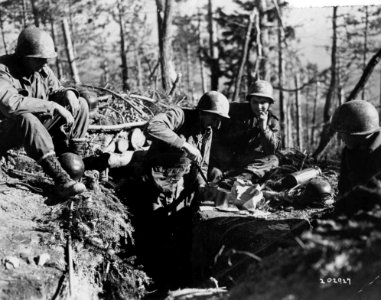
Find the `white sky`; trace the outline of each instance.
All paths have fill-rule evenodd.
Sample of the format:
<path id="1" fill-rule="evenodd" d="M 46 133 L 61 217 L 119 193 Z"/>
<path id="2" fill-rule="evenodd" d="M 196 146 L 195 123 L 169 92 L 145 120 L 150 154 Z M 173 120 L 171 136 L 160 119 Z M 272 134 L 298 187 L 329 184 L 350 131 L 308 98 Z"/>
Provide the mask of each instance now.
<path id="1" fill-rule="evenodd" d="M 293 7 L 314 7 L 335 6 L 340 6 L 359 5 L 363 5 L 361 6 L 370 5 L 381 5 L 381 0 L 288 0 L 290 6 Z"/>

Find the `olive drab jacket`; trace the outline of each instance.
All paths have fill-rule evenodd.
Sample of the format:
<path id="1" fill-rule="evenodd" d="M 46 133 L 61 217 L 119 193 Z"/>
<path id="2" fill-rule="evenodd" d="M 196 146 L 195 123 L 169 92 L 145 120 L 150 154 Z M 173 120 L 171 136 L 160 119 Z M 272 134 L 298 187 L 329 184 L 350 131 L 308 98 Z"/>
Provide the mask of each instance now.
<path id="1" fill-rule="evenodd" d="M 339 195 L 349 191 L 354 187 L 360 184 L 365 184 L 377 173 L 381 171 L 381 132 L 377 132 L 374 137 L 370 140 L 368 145 L 359 149 L 349 149 L 345 147 L 342 154 L 340 173 L 338 185 Z"/>
<path id="2" fill-rule="evenodd" d="M 221 128 L 216 135 L 213 144 L 212 154 L 213 158 L 213 165 L 215 160 L 217 165 L 239 164 L 240 157 L 249 154 L 262 154 L 269 155 L 274 154 L 280 145 L 280 132 L 279 123 L 277 118 L 270 110 L 268 120 L 266 131 L 261 130 L 258 125 L 258 119 L 253 113 L 249 103 L 231 103 L 229 114 L 231 118 L 223 121 Z"/>
<path id="3" fill-rule="evenodd" d="M 202 157 L 201 169 L 205 176 L 207 175 L 211 145 L 212 136 L 212 132 L 208 130 L 203 130 L 200 126 L 199 114 L 197 110 L 185 109 L 178 107 L 173 107 L 164 113 L 160 113 L 152 118 L 148 123 L 145 132 L 148 138 L 152 140 L 152 143 L 146 157 L 146 161 L 155 161 L 156 158 L 176 153 L 181 155 L 178 158 L 186 156 L 185 152 L 181 149 L 185 142 L 186 141 L 199 149 L 201 153 Z"/>
<path id="4" fill-rule="evenodd" d="M 68 89 L 63 88 L 51 69 L 47 65 L 39 72 L 35 72 L 28 78 L 23 75 L 23 67 L 20 63 L 20 58 L 13 54 L 0 57 L 0 120 L 6 118 L 22 114 L 26 112 L 37 114 L 44 114 L 53 115 L 53 104 L 48 99 L 55 96 Z"/>

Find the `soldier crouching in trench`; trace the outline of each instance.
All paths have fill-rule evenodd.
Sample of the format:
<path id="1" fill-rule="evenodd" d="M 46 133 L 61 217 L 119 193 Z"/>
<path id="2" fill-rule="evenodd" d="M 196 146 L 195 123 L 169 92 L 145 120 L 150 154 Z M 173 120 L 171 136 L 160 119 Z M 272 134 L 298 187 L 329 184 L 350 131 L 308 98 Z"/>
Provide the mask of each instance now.
<path id="1" fill-rule="evenodd" d="M 370 209 L 377 203 L 381 206 L 381 137 L 379 121 L 379 115 L 375 107 L 371 104 L 364 100 L 352 100 L 338 107 L 332 118 L 331 125 L 333 129 L 338 133 L 338 138 L 344 142 L 345 146 L 342 153 L 338 187 L 338 199 L 334 209 L 339 213 L 343 212 L 351 214 L 356 212 L 361 209 Z"/>
<path id="2" fill-rule="evenodd" d="M 279 162 L 275 154 L 280 145 L 279 123 L 278 120 L 271 111 L 271 106 L 274 102 L 273 93 L 273 88 L 269 82 L 263 80 L 259 80 L 254 83 L 246 97 L 247 103 L 232 103 L 230 107 L 230 119 L 223 122 L 220 130 L 213 141 L 211 157 L 211 166 L 210 170 L 214 178 L 219 178 L 243 174 L 243 173 L 253 181 L 261 180 L 269 171 L 279 166 Z"/>
<path id="3" fill-rule="evenodd" d="M 64 199 L 82 193 L 87 189 L 83 184 L 72 179 L 62 167 L 56 155 L 69 151 L 78 154 L 83 154 L 83 147 L 89 123 L 89 109 L 84 99 L 79 98 L 76 90 L 63 88 L 51 69 L 47 66 L 48 60 L 57 57 L 52 38 L 45 32 L 31 25 L 20 32 L 14 54 L 0 57 L 0 136 L 2 140 L 0 144 L 0 153 L 4 155 L 7 150 L 15 147 L 24 146 L 26 153 L 40 164 L 46 174 L 50 176 L 55 182 L 55 194 Z M 69 133 L 64 130 L 63 125 L 70 128 Z"/>
<path id="4" fill-rule="evenodd" d="M 211 91 L 201 97 L 196 109 L 182 109 L 178 107 L 173 107 L 166 112 L 158 114 L 149 121 L 146 130 L 146 136 L 153 141 L 145 159 L 144 170 L 140 180 L 133 185 L 129 195 L 135 201 L 131 206 L 135 219 L 136 237 L 136 243 L 148 273 L 159 286 L 175 286 L 189 280 L 190 272 L 185 262 L 189 261 L 191 232 L 191 217 L 199 189 L 206 184 L 204 179 L 207 175 L 212 137 L 214 131 L 219 129 L 222 119 L 229 118 L 229 103 L 226 97 L 219 92 Z"/>

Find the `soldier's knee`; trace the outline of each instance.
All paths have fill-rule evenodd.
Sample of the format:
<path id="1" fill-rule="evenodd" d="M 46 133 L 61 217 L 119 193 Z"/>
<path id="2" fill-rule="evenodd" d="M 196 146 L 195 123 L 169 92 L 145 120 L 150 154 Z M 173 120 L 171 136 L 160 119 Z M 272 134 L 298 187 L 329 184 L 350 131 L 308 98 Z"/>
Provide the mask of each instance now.
<path id="1" fill-rule="evenodd" d="M 78 100 L 79 100 L 80 108 L 81 113 L 84 114 L 88 115 L 89 113 L 89 106 L 87 102 L 83 97 L 79 97 Z"/>

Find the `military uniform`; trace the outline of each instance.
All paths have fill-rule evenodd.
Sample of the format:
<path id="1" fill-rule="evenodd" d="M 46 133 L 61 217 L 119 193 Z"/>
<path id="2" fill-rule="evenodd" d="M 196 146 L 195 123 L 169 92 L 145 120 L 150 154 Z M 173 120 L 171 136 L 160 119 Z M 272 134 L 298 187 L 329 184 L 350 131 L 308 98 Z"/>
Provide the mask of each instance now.
<path id="1" fill-rule="evenodd" d="M 221 128 L 213 141 L 211 156 L 211 165 L 223 171 L 236 170 L 244 169 L 252 173 L 261 178 L 270 170 L 278 166 L 279 162 L 277 158 L 274 154 L 280 145 L 280 140 L 279 123 L 277 118 L 270 110 L 268 115 L 267 128 L 264 130 L 260 129 L 258 125 L 259 121 L 252 111 L 249 103 L 231 103 L 229 115 L 232 118 L 224 121 Z"/>
<path id="2" fill-rule="evenodd" d="M 89 123 L 89 111 L 88 106 L 83 98 L 79 98 L 80 104 L 80 109 L 73 113 L 74 123 L 69 132 L 63 131 L 61 127 L 64 123 L 53 117 L 53 105 L 51 99 L 59 103 L 62 96 L 66 90 L 62 87 L 50 68 L 46 66 L 39 72 L 35 72 L 29 77 L 23 76 L 23 68 L 20 57 L 13 55 L 0 56 L 0 136 L 3 140 L 0 144 L 0 153 L 3 153 L 10 148 L 23 145 L 29 156 L 38 161 L 52 154 L 55 150 L 54 143 L 59 143 L 68 139 L 75 140 L 83 140 L 87 131 Z M 53 144 L 52 135 L 55 139 Z"/>
<path id="3" fill-rule="evenodd" d="M 349 149 L 345 147 L 342 154 L 340 173 L 338 185 L 339 194 L 343 194 L 349 191 L 354 187 L 361 184 L 365 184 L 377 173 L 381 171 L 381 133 L 377 132 L 371 139 L 368 145 L 364 145 L 360 148 L 354 149 Z"/>

